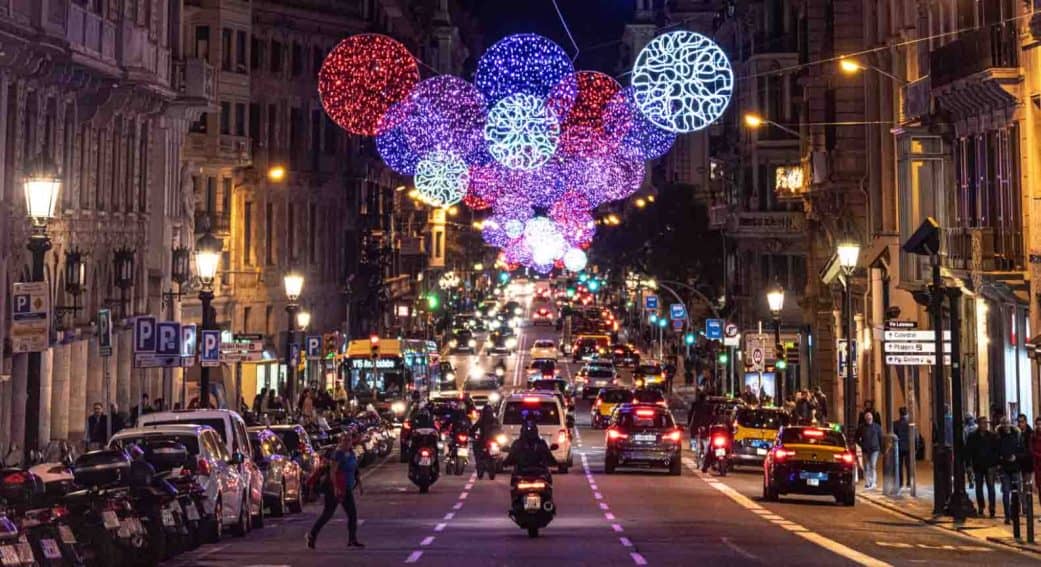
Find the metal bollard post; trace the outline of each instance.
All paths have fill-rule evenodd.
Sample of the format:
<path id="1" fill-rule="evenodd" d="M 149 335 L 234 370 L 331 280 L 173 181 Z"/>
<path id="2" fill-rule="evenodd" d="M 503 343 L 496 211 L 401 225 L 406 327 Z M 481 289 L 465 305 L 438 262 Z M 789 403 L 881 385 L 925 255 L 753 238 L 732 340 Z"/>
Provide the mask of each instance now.
<path id="1" fill-rule="evenodd" d="M 883 455 L 883 491 L 887 496 L 894 497 L 899 494 L 900 487 L 899 439 L 895 434 L 890 434 L 885 436 L 889 443 Z"/>
<path id="2" fill-rule="evenodd" d="M 1029 476 L 1022 481 L 1024 482 L 1025 510 L 1027 534 L 1027 542 L 1032 544 L 1035 542 L 1033 504 L 1033 489 L 1034 485 L 1033 480 Z"/>
<path id="3" fill-rule="evenodd" d="M 1010 500 L 1010 512 L 1012 516 L 1011 520 L 1013 527 L 1013 535 L 1016 540 L 1021 539 L 1020 512 L 1020 505 L 1021 499 L 1019 482 L 1017 482 L 1014 476 L 1010 476 L 1011 489 Z"/>

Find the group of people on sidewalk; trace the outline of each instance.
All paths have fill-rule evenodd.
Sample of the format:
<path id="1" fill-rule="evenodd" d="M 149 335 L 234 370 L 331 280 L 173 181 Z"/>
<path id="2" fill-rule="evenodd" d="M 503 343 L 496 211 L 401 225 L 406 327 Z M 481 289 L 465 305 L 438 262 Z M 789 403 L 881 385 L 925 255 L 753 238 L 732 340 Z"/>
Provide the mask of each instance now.
<path id="1" fill-rule="evenodd" d="M 1006 523 L 1011 523 L 1012 509 L 1011 495 L 1014 490 L 1022 489 L 1025 482 L 1041 487 L 1041 434 L 1035 434 L 1035 430 L 1041 430 L 1041 417 L 1036 419 L 1034 428 L 1030 427 L 1027 417 L 1020 413 L 1014 426 L 1007 415 L 996 416 L 998 423 L 996 431 L 992 430 L 987 416 L 981 416 L 977 419 L 967 415 L 965 423 L 965 447 L 964 458 L 967 471 L 972 471 L 968 481 L 970 488 L 975 487 L 975 502 L 980 516 L 985 515 L 985 508 L 991 518 L 995 518 L 995 477 L 1000 479 L 1002 495 L 1002 508 Z M 986 508 L 984 498 L 984 488 L 986 489 Z"/>

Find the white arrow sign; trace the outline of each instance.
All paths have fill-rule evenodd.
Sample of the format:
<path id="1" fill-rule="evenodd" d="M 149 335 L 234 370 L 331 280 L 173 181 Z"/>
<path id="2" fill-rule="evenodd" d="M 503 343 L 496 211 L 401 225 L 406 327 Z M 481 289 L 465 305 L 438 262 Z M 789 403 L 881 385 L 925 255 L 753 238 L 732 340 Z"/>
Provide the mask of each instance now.
<path id="1" fill-rule="evenodd" d="M 935 343 L 929 342 L 884 342 L 884 349 L 886 353 L 936 353 Z M 944 344 L 944 352 L 949 353 L 952 351 L 951 343 L 948 342 Z"/>
<path id="2" fill-rule="evenodd" d="M 928 330 L 923 331 L 919 330 L 885 330 L 883 338 L 886 341 L 898 341 L 911 342 L 918 341 L 922 342 L 935 341 L 935 335 L 934 331 Z M 943 341 L 950 341 L 951 337 L 949 329 L 943 332 Z"/>
<path id="3" fill-rule="evenodd" d="M 935 355 L 928 354 L 926 355 L 915 355 L 911 354 L 903 355 L 890 355 L 886 354 L 886 364 L 893 365 L 910 365 L 914 366 L 925 365 L 930 366 L 935 365 L 936 361 Z M 944 355 L 944 365 L 951 365 L 951 357 L 948 355 Z"/>

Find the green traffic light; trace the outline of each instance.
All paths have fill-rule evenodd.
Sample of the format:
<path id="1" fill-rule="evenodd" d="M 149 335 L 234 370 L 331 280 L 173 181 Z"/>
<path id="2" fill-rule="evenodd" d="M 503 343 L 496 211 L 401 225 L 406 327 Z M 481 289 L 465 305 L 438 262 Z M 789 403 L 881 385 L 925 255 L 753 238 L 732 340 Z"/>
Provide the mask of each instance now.
<path id="1" fill-rule="evenodd" d="M 588 275 L 584 273 L 579 273 L 578 278 L 579 282 L 584 282 L 588 279 Z"/>
<path id="2" fill-rule="evenodd" d="M 664 328 L 667 324 L 667 322 L 665 318 L 659 318 L 658 321 L 658 326 Z"/>
<path id="3" fill-rule="evenodd" d="M 691 333 L 687 333 L 684 338 L 684 340 L 685 344 L 690 345 L 694 344 L 695 340 L 695 336 Z"/>
<path id="4" fill-rule="evenodd" d="M 505 272 L 500 272 L 499 277 L 500 282 L 504 284 L 508 282 L 510 280 L 510 276 L 509 273 L 504 271 Z"/>
<path id="5" fill-rule="evenodd" d="M 427 297 L 427 306 L 429 310 L 434 310 L 438 309 L 440 302 L 439 298 L 435 293 L 430 293 Z"/>
<path id="6" fill-rule="evenodd" d="M 720 364 L 727 364 L 729 360 L 729 357 L 727 353 L 720 353 L 718 356 L 718 360 Z"/>
<path id="7" fill-rule="evenodd" d="M 594 279 L 588 282 L 588 287 L 591 292 L 595 292 L 598 291 L 600 285 L 598 281 Z"/>
<path id="8" fill-rule="evenodd" d="M 566 294 L 568 298 L 573 297 L 576 293 L 575 287 L 574 289 L 570 287 L 566 289 Z"/>
<path id="9" fill-rule="evenodd" d="M 787 363 L 785 359 L 779 359 L 781 360 L 777 360 L 775 364 L 775 368 L 779 370 L 783 370 L 787 368 Z"/>
<path id="10" fill-rule="evenodd" d="M 657 323 L 659 317 L 655 314 L 651 314 L 649 318 L 649 320 L 652 325 Z"/>

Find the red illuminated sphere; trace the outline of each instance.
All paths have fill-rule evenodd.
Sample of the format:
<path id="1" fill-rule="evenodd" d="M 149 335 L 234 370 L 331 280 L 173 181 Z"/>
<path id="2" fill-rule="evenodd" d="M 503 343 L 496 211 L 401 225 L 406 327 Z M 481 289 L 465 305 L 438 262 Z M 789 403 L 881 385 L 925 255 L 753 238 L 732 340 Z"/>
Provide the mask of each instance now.
<path id="1" fill-rule="evenodd" d="M 593 71 L 580 71 L 574 75 L 574 83 L 577 87 L 577 95 L 573 104 L 561 124 L 561 132 L 559 148 L 564 154 L 586 156 L 611 152 L 617 147 L 624 132 L 615 131 L 605 127 L 605 114 L 608 104 L 622 88 L 616 80 L 604 73 Z M 549 105 L 553 107 L 558 93 L 552 93 Z"/>
<path id="2" fill-rule="evenodd" d="M 345 130 L 354 134 L 373 136 L 379 133 L 379 120 L 393 104 L 404 99 L 419 80 L 419 72 L 416 60 L 404 45 L 389 37 L 377 34 L 359 34 L 343 39 L 326 57 L 318 74 L 318 89 L 323 107 L 332 120 Z"/>

